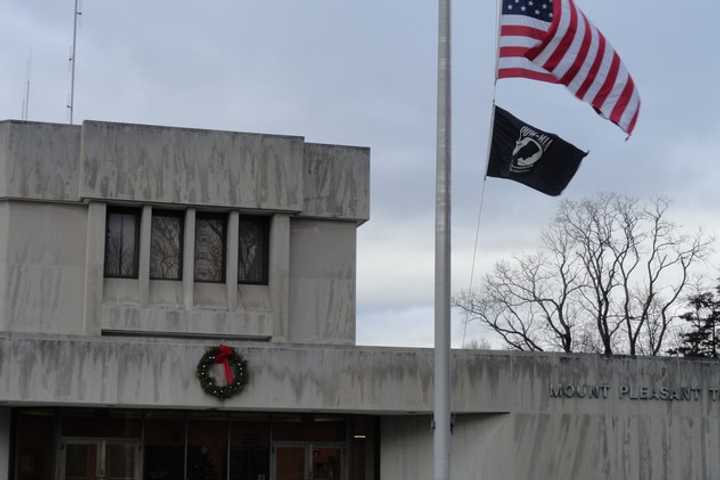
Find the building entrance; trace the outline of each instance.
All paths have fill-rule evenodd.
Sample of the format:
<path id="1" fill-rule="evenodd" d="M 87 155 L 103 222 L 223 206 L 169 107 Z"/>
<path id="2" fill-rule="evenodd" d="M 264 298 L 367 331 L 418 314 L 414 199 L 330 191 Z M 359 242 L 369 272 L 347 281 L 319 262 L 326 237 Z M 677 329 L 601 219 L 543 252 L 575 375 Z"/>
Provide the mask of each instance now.
<path id="1" fill-rule="evenodd" d="M 26 408 L 13 410 L 14 424 L 12 480 L 376 480 L 378 418 L 358 415 L 337 415 L 302 413 L 272 413 L 147 411 L 106 409 Z"/>
<path id="2" fill-rule="evenodd" d="M 346 445 L 329 443 L 325 444 L 319 444 L 292 442 L 276 442 L 273 447 L 273 480 L 346 480 Z"/>
<path id="3" fill-rule="evenodd" d="M 59 444 L 58 459 L 57 464 L 59 469 L 57 478 L 63 480 L 140 480 L 140 460 L 139 455 L 141 451 L 140 442 L 123 439 L 96 439 L 74 438 L 62 438 Z"/>

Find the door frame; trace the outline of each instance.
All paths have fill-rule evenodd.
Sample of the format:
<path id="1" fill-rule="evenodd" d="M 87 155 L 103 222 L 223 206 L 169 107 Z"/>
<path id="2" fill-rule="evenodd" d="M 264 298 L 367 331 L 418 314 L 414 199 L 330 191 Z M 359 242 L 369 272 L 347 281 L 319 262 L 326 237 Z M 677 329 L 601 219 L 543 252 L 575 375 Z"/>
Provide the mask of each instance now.
<path id="1" fill-rule="evenodd" d="M 312 452 L 314 448 L 335 448 L 340 450 L 341 454 L 341 480 L 348 480 L 348 469 L 349 465 L 348 458 L 348 442 L 319 442 L 297 441 L 274 441 L 271 445 L 270 472 L 270 480 L 277 480 L 277 462 L 276 448 L 304 448 L 305 466 L 304 480 L 310 480 L 312 477 Z"/>
<path id="2" fill-rule="evenodd" d="M 142 476 L 142 467 L 143 459 L 142 444 L 140 439 L 113 437 L 60 437 L 58 444 L 56 455 L 56 480 L 65 480 L 66 456 L 65 454 L 67 445 L 95 445 L 97 449 L 96 458 L 96 478 L 99 480 L 105 480 L 107 477 L 104 473 L 101 468 L 105 463 L 106 449 L 107 444 L 119 444 L 132 446 L 135 453 L 135 465 L 134 480 L 141 480 Z"/>

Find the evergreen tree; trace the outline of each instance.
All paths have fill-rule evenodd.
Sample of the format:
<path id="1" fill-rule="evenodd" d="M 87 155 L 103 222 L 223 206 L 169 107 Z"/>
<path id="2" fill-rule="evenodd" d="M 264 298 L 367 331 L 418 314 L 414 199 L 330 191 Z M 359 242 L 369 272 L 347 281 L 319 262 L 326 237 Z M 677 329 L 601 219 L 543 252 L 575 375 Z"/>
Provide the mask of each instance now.
<path id="1" fill-rule="evenodd" d="M 691 296 L 687 305 L 692 309 L 679 317 L 690 324 L 690 329 L 681 334 L 681 345 L 668 351 L 669 354 L 692 358 L 718 358 L 719 345 L 720 311 L 720 299 L 714 292 L 704 292 Z M 720 286 L 715 290 L 720 294 Z"/>

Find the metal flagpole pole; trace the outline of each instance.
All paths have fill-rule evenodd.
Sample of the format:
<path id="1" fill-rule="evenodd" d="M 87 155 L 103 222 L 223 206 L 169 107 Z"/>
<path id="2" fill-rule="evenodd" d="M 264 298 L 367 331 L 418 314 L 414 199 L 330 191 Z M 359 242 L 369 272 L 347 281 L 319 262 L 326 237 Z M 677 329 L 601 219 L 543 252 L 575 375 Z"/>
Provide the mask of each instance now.
<path id="1" fill-rule="evenodd" d="M 434 314 L 435 320 L 434 385 L 433 480 L 449 480 L 450 474 L 451 401 L 450 396 L 450 339 L 451 327 L 450 323 L 451 225 L 451 0 L 439 0 L 438 76 L 437 135 L 435 265 L 435 297 Z"/>

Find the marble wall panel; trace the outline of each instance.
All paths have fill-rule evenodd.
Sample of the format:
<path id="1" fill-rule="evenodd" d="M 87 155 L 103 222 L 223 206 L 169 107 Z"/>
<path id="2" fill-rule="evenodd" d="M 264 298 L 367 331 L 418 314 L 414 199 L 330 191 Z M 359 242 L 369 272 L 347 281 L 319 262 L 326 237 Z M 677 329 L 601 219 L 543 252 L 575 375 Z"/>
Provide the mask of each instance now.
<path id="1" fill-rule="evenodd" d="M 303 201 L 302 192 L 303 138 L 295 137 L 176 128 L 85 121 L 83 125 L 82 138 L 80 193 L 82 197 L 133 201 L 235 207 L 239 208 L 301 211 Z"/>
<path id="2" fill-rule="evenodd" d="M 355 297 L 356 229 L 355 224 L 346 222 L 335 222 L 299 219 L 291 219 L 290 230 L 290 295 L 288 325 L 290 342 L 321 342 L 347 344 L 355 343 Z"/>
<path id="3" fill-rule="evenodd" d="M 580 478 L 591 480 L 671 480 L 679 479 L 710 480 L 718 478 L 720 464 L 717 460 L 717 433 L 720 423 L 717 417 L 700 418 L 679 415 L 607 414 L 577 414 L 569 410 L 563 414 L 511 414 L 486 416 L 462 415 L 456 417 L 451 456 L 451 476 L 473 480 L 575 480 Z M 432 432 L 428 427 L 431 416 L 410 417 L 383 417 L 381 463 L 383 477 L 426 480 L 432 479 Z"/>
<path id="4" fill-rule="evenodd" d="M 304 204 L 302 216 L 350 220 L 354 220 L 360 223 L 369 219 L 370 199 L 370 152 L 368 148 L 306 143 L 304 150 Z"/>
<path id="5" fill-rule="evenodd" d="M 6 329 L 12 331 L 54 333 L 83 333 L 82 320 L 87 206 L 16 202 L 6 202 L 5 207 L 7 227 L 2 258 L 0 300 L 2 307 L 2 323 Z"/>
<path id="6" fill-rule="evenodd" d="M 0 123 L 0 197 L 21 198 L 40 200 L 75 201 L 79 200 L 78 191 L 78 181 L 80 142 L 80 126 L 30 122 L 6 121 Z"/>
<path id="7" fill-rule="evenodd" d="M 512 432 L 512 416 L 505 414 L 493 415 L 464 415 L 456 417 L 451 443 L 451 467 L 450 477 L 466 480 L 514 480 L 515 460 L 512 456 L 512 449 L 507 447 L 513 443 Z M 423 415 L 381 417 L 381 478 L 430 480 L 432 476 L 432 417 Z M 536 480 L 550 480 L 556 477 L 536 477 Z"/>

